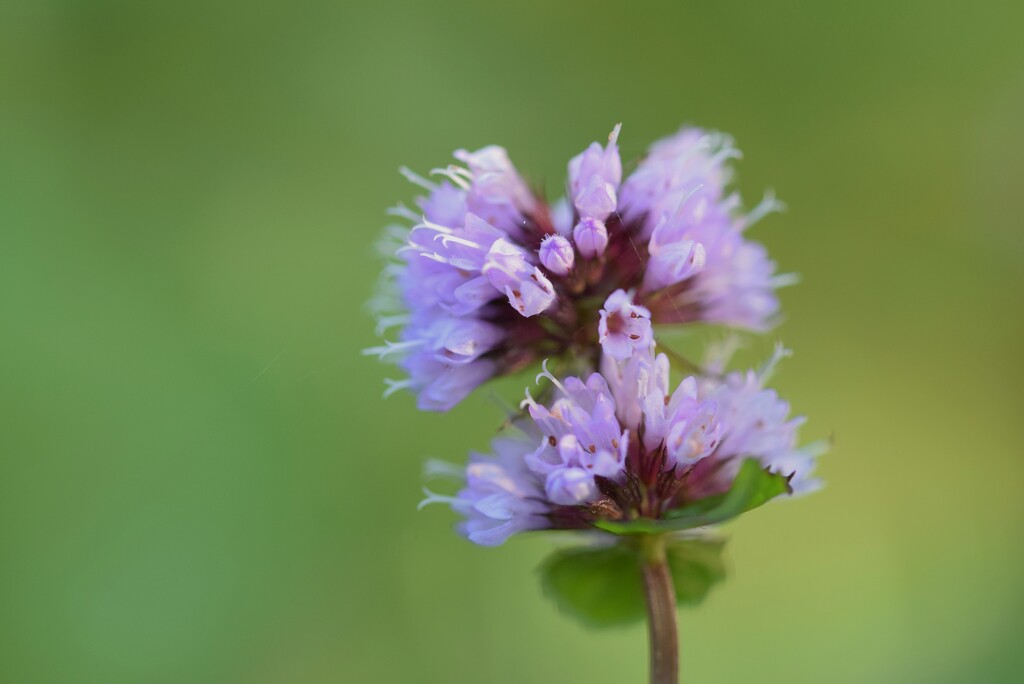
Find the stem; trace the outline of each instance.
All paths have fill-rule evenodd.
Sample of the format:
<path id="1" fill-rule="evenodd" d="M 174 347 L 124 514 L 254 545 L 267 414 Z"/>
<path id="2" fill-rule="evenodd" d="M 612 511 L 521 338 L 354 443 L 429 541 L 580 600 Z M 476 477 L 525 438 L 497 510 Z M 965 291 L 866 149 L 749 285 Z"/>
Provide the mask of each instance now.
<path id="1" fill-rule="evenodd" d="M 650 650 L 650 684 L 678 684 L 679 657 L 676 618 L 676 602 L 673 582 L 665 551 L 665 538 L 660 535 L 646 535 L 642 541 L 643 553 L 643 572 L 648 620 L 648 627 Z"/>

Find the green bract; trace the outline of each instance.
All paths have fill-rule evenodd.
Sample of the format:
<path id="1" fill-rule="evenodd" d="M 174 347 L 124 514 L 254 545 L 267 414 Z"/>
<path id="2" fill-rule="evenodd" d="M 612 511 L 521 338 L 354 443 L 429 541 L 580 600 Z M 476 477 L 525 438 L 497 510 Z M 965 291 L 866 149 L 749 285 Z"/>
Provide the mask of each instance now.
<path id="1" fill-rule="evenodd" d="M 685 507 L 668 512 L 663 519 L 642 518 L 629 521 L 597 521 L 593 524 L 602 530 L 620 535 L 639 534 L 654 534 L 691 529 L 724 522 L 760 506 L 779 495 L 790 493 L 789 478 L 766 470 L 756 459 L 750 458 L 743 462 L 729 490 L 724 494 L 709 497 L 695 502 Z"/>

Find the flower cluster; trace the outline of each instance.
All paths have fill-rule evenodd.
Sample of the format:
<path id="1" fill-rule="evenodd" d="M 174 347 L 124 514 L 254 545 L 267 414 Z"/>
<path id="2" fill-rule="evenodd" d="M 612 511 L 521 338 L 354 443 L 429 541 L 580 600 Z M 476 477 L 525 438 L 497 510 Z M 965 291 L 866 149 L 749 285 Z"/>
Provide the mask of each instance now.
<path id="1" fill-rule="evenodd" d="M 528 188 L 501 147 L 455 152 L 459 164 L 434 171 L 446 179 L 438 185 L 405 170 L 428 193 L 417 200 L 419 213 L 400 206 L 393 212 L 414 224 L 392 232 L 394 257 L 385 278 L 391 297 L 380 304 L 381 330 L 398 325 L 398 338 L 367 352 L 395 359 L 408 376 L 389 385 L 414 390 L 422 410 L 448 410 L 486 380 L 543 361 L 544 398 L 536 401 L 529 393 L 511 427 L 493 440 L 493 454 L 473 454 L 465 469 L 434 464 L 433 470 L 454 475 L 465 484 L 453 497 L 430 493 L 425 503 L 446 502 L 463 516 L 462 532 L 477 544 L 496 545 L 517 532 L 540 529 L 583 529 L 645 521 L 678 521 L 688 511 L 709 511 L 733 494 L 722 510 L 733 516 L 782 492 L 802 493 L 818 486 L 813 474 L 817 449 L 798 446 L 796 431 L 801 421 L 765 382 L 782 349 L 762 371 L 726 372 L 723 356 L 714 357 L 701 372 L 671 386 L 669 355 L 658 353 L 654 325 L 704 322 L 761 332 L 773 325 L 779 306 L 774 290 L 784 282 L 762 246 L 747 239 L 744 230 L 778 205 L 770 195 L 750 213 L 741 212 L 739 198 L 729 190 L 731 160 L 739 155 L 727 136 L 689 128 L 657 143 L 624 181 L 616 126 L 605 145 L 594 143 L 568 163 L 567 198 L 549 206 Z M 762 490 L 736 493 L 744 466 L 765 477 Z M 562 378 L 548 371 L 547 359 L 565 359 L 578 373 Z M 720 519 L 693 514 L 687 520 L 695 526 Z"/>
<path id="2" fill-rule="evenodd" d="M 817 447 L 797 447 L 796 429 L 803 419 L 789 417 L 790 406 L 764 385 L 768 370 L 731 373 L 721 378 L 687 377 L 673 389 L 669 382 L 669 359 L 648 349 L 620 362 L 606 355 L 601 372 L 586 378 L 569 377 L 560 381 L 545 370 L 543 374 L 557 389 L 557 397 L 548 408 L 527 397 L 528 416 L 515 422 L 512 429 L 493 440 L 493 455 L 474 454 L 464 472 L 439 469 L 464 480 L 465 485 L 453 498 L 430 493 L 425 502 L 446 502 L 466 518 L 459 529 L 473 542 L 483 545 L 498 545 L 517 532 L 539 529 L 588 529 L 598 520 L 660 519 L 669 511 L 728 490 L 743 458 L 756 458 L 766 469 L 786 474 L 792 493 L 808 493 L 819 486 L 812 473 Z"/>
<path id="3" fill-rule="evenodd" d="M 770 195 L 750 213 L 742 213 L 738 196 L 727 189 L 731 174 L 728 162 L 738 154 L 727 136 L 690 128 L 656 144 L 624 181 L 615 127 L 606 146 L 594 143 L 568 163 L 568 197 L 550 206 L 529 189 L 502 147 L 490 146 L 474 152 L 459 150 L 454 156 L 461 164 L 434 171 L 445 180 L 437 184 L 404 169 L 405 175 L 428 192 L 417 200 L 418 212 L 400 205 L 392 213 L 411 221 L 412 228 L 394 228 L 387 251 L 395 257 L 386 272 L 388 295 L 379 299 L 380 332 L 398 326 L 398 338 L 366 352 L 395 360 L 407 377 L 389 381 L 389 393 L 406 387 L 416 393 L 421 410 L 449 410 L 489 378 L 513 372 L 548 358 L 571 358 L 594 370 L 600 362 L 600 342 L 615 340 L 610 353 L 621 359 L 650 340 L 633 340 L 620 324 L 621 303 L 631 298 L 634 310 L 656 324 L 707 322 L 756 331 L 769 329 L 779 308 L 774 289 L 784 283 L 761 245 L 745 238 L 744 229 L 778 205 Z M 599 308 L 620 290 L 606 316 Z"/>

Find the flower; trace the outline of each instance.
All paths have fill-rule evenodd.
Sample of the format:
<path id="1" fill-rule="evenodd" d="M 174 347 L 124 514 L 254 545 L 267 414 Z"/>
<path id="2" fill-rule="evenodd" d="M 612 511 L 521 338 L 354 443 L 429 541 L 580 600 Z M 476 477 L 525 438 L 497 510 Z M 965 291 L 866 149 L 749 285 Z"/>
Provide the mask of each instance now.
<path id="1" fill-rule="evenodd" d="M 658 519 L 697 500 L 728 491 L 743 459 L 756 458 L 764 468 L 788 477 L 792 493 L 814 489 L 813 469 L 817 452 L 797 446 L 796 430 L 803 419 L 789 417 L 789 405 L 763 385 L 773 363 L 760 372 L 732 373 L 720 378 L 690 376 L 670 390 L 668 358 L 649 347 L 621 360 L 605 355 L 601 371 L 586 378 L 570 377 L 560 382 L 545 369 L 542 374 L 555 386 L 556 396 L 548 406 L 537 402 L 528 394 L 524 404 L 529 413 L 493 442 L 494 456 L 474 454 L 464 471 L 445 469 L 463 481 L 465 486 L 452 498 L 428 492 L 426 503 L 445 502 L 466 518 L 459 529 L 473 542 L 484 545 L 498 545 L 517 532 L 535 529 L 586 529 L 601 521 L 627 521 L 639 518 Z"/>
<path id="2" fill-rule="evenodd" d="M 388 382 L 388 392 L 411 388 L 421 409 L 446 411 L 491 377 L 514 372 L 546 358 L 567 358 L 586 371 L 598 368 L 602 348 L 617 360 L 650 343 L 649 324 L 708 322 L 761 331 L 771 326 L 779 306 L 773 290 L 783 283 L 763 247 L 744 238 L 744 229 L 779 205 L 770 196 L 749 214 L 741 213 L 738 196 L 726 190 L 732 174 L 728 162 L 738 155 L 727 136 L 689 127 L 655 145 L 625 180 L 617 143 L 621 126 L 615 126 L 605 146 L 595 142 L 569 162 L 567 197 L 550 205 L 530 190 L 501 146 L 454 153 L 460 164 L 433 171 L 445 179 L 437 184 L 404 169 L 402 173 L 428 193 L 417 199 L 418 212 L 399 205 L 392 213 L 411 222 L 413 227 L 392 229 L 386 252 L 395 259 L 385 271 L 384 294 L 378 298 L 379 332 L 398 326 L 398 338 L 365 351 L 396 362 L 408 377 Z M 641 315 L 647 327 L 637 331 L 619 312 L 628 291 L 629 313 Z"/>
<path id="3" fill-rule="evenodd" d="M 630 296 L 624 290 L 616 290 L 606 301 L 603 309 L 599 312 L 598 339 L 605 354 L 621 361 L 629 358 L 636 349 L 645 350 L 653 344 L 653 333 L 650 321 L 651 316 L 650 311 L 643 307 L 634 305 Z"/>

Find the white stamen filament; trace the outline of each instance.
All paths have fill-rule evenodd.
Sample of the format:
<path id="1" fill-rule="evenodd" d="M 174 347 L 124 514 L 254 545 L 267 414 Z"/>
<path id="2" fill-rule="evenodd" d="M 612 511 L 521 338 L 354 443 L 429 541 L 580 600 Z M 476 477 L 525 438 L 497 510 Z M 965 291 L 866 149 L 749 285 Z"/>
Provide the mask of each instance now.
<path id="1" fill-rule="evenodd" d="M 772 355 L 765 364 L 764 363 L 757 374 L 762 384 L 766 383 L 770 378 L 774 372 L 776 366 L 782 359 L 792 356 L 792 351 L 784 347 L 781 342 L 777 342 Z"/>
<path id="2" fill-rule="evenodd" d="M 422 220 L 411 228 L 411 232 L 426 230 L 431 230 L 439 233 L 450 234 L 455 230 L 430 221 L 423 217 Z"/>
<path id="3" fill-rule="evenodd" d="M 429 478 L 436 477 L 444 477 L 460 479 L 465 479 L 465 469 L 455 464 L 435 459 L 429 459 L 424 466 L 424 475 Z"/>
<path id="4" fill-rule="evenodd" d="M 426 488 L 422 490 L 427 497 L 417 505 L 417 510 L 420 510 L 429 504 L 438 503 L 453 505 L 458 501 L 457 497 L 440 495 L 433 492 Z"/>
<path id="5" fill-rule="evenodd" d="M 437 190 L 439 186 L 436 184 L 431 182 L 404 166 L 399 168 L 399 172 L 409 181 L 421 187 L 429 192 L 433 192 Z"/>
<path id="6" fill-rule="evenodd" d="M 482 245 L 476 242 L 453 235 L 445 234 L 440 234 L 434 237 L 435 240 L 440 240 L 446 248 L 450 242 L 452 242 L 475 249 L 482 249 Z"/>
<path id="7" fill-rule="evenodd" d="M 409 340 L 411 341 L 399 342 L 385 341 L 383 346 L 372 347 L 362 350 L 362 354 L 365 356 L 375 355 L 382 359 L 393 354 L 396 354 L 424 344 L 424 340 Z"/>
<path id="8" fill-rule="evenodd" d="M 616 144 L 622 125 L 621 121 L 620 123 L 617 123 L 613 130 L 610 134 L 608 139 L 610 145 Z"/>
<path id="9" fill-rule="evenodd" d="M 542 363 L 542 372 L 535 377 L 535 383 L 539 384 L 541 378 L 544 377 L 548 378 L 564 395 L 569 396 L 568 392 L 558 379 L 549 371 L 547 367 L 548 359 L 544 359 Z"/>
<path id="10" fill-rule="evenodd" d="M 389 315 L 380 317 L 375 328 L 375 332 L 379 337 L 387 330 L 393 327 L 406 324 L 411 321 L 411 316 L 408 314 L 398 314 L 396 315 Z"/>
<path id="11" fill-rule="evenodd" d="M 441 175 L 446 177 L 463 190 L 469 190 L 472 177 L 469 172 L 462 168 L 454 165 L 443 168 L 435 168 L 430 171 L 431 175 Z"/>
<path id="12" fill-rule="evenodd" d="M 799 283 L 800 279 L 799 274 L 793 273 L 789 273 L 787 274 L 777 274 L 770 279 L 770 283 L 773 288 L 778 288 L 790 286 Z"/>
<path id="13" fill-rule="evenodd" d="M 520 402 L 519 407 L 521 409 L 525 409 L 537 406 L 537 404 L 530 393 L 528 386 L 525 390 L 525 398 Z"/>
<path id="14" fill-rule="evenodd" d="M 399 204 L 386 210 L 388 215 L 404 218 L 414 223 L 421 221 L 421 216 L 417 214 L 400 202 Z"/>
<path id="15" fill-rule="evenodd" d="M 781 212 L 786 209 L 786 205 L 775 197 L 774 191 L 770 188 L 766 190 L 765 195 L 761 202 L 750 212 L 746 216 L 743 227 L 747 228 L 753 225 L 770 213 Z"/>
<path id="16" fill-rule="evenodd" d="M 385 379 L 385 382 L 388 386 L 383 395 L 384 398 L 387 398 L 393 394 L 401 390 L 412 387 L 413 381 L 410 379 L 397 380 L 391 379 Z"/>

